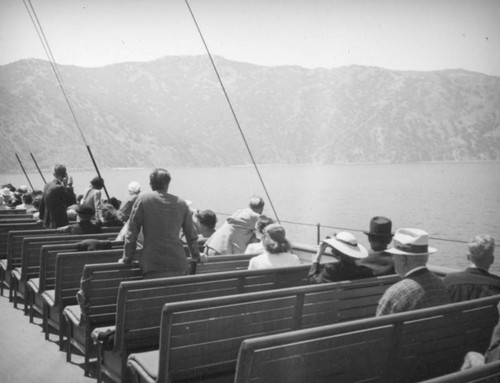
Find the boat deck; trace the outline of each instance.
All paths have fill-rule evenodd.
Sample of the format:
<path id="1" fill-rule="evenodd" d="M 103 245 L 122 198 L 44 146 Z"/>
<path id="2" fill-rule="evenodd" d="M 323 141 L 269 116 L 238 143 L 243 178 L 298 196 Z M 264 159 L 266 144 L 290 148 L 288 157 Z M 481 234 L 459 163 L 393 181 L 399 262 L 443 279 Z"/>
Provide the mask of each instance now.
<path id="1" fill-rule="evenodd" d="M 51 334 L 50 341 L 45 340 L 41 325 L 42 319 L 36 316 L 33 323 L 29 323 L 29 317 L 24 315 L 21 303 L 16 310 L 5 295 L 0 297 L 0 345 L 2 354 L 0 358 L 0 382 L 5 383 L 33 382 L 72 383 L 82 383 L 97 382 L 94 377 L 85 377 L 83 367 L 83 356 L 79 354 L 73 354 L 71 363 L 66 362 L 65 352 L 59 351 L 58 338 L 55 334 Z M 95 377 L 95 363 L 91 364 L 91 374 Z"/>

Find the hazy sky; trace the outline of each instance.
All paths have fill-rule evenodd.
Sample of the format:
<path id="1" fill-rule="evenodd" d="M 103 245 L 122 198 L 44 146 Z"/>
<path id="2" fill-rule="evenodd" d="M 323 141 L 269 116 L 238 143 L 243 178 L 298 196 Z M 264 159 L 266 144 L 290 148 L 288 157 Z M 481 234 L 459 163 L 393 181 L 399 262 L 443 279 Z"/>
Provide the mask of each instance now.
<path id="1" fill-rule="evenodd" d="M 500 76 L 500 0 L 189 0 L 211 52 L 233 60 L 266 65 L 292 64 L 307 67 L 335 67 L 352 64 L 377 66 L 403 70 L 432 70 L 459 68 Z M 36 11 L 57 63 L 84 66 L 98 66 L 127 61 L 148 61 L 167 55 L 204 54 L 205 51 L 184 0 L 31 0 Z M 0 65 L 26 58 L 46 58 L 45 54 L 22 0 L 0 0 Z"/>

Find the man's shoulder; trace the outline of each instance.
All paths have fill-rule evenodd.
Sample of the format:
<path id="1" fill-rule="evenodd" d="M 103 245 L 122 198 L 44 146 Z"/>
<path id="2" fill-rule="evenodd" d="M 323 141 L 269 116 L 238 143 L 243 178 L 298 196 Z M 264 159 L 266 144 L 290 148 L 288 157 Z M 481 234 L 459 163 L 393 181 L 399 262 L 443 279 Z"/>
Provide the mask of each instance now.
<path id="1" fill-rule="evenodd" d="M 451 273 L 445 276 L 444 283 L 448 286 L 456 284 L 479 284 L 486 283 L 498 285 L 500 288 L 500 277 L 483 270 L 473 268 L 469 268 L 463 271 L 455 273 Z"/>

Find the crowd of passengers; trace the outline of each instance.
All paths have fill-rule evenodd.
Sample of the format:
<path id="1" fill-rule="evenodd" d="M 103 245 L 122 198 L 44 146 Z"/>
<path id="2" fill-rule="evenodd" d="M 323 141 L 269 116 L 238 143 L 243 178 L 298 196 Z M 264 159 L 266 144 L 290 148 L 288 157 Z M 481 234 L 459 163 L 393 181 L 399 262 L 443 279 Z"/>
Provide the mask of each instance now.
<path id="1" fill-rule="evenodd" d="M 129 184 L 127 194 L 123 201 L 113 198 L 106 200 L 103 195 L 104 180 L 97 175 L 77 197 L 73 189 L 73 182 L 64 165 L 57 164 L 54 169 L 54 179 L 46 184 L 43 191 L 29 191 L 27 186 L 14 187 L 10 184 L 3 185 L 0 197 L 0 210 L 22 209 L 31 214 L 47 227 L 74 234 L 91 234 L 101 232 L 102 227 L 117 226 L 122 227 L 116 239 L 124 241 L 123 256 L 117 261 L 123 263 L 139 262 L 145 279 L 187 275 L 188 264 L 184 247 L 188 248 L 191 257 L 200 262 L 210 262 L 210 257 L 237 254 L 252 254 L 248 268 L 252 270 L 296 266 L 311 262 L 308 277 L 310 283 L 325 283 L 397 274 L 402 278 L 383 293 L 375 314 L 379 316 L 500 294 L 500 277 L 488 272 L 494 260 L 495 240 L 489 235 L 476 235 L 468 242 L 467 260 L 471 263 L 466 270 L 438 277 L 427 268 L 428 256 L 438 251 L 428 245 L 428 232 L 418 228 L 401 228 L 393 232 L 390 218 L 382 216 L 373 217 L 365 234 L 370 245 L 368 249 L 358 242 L 354 234 L 345 231 L 334 233 L 321 241 L 312 260 L 304 260 L 294 253 L 283 226 L 263 213 L 265 204 L 262 198 L 253 196 L 246 207 L 229 216 L 217 229 L 218 216 L 211 210 L 194 210 L 189 202 L 168 192 L 172 175 L 164 168 L 154 169 L 150 175 L 150 192 L 141 192 L 141 185 L 134 181 Z M 467 356 L 464 368 L 488 362 L 500 358 L 500 324 L 494 331 L 490 349 L 483 355 L 473 353 Z"/>

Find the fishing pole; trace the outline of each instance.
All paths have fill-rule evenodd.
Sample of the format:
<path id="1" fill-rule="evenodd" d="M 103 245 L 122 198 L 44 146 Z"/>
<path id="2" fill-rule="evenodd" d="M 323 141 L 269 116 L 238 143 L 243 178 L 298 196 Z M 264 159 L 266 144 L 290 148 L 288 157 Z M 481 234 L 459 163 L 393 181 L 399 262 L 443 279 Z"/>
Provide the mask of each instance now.
<path id="1" fill-rule="evenodd" d="M 194 14 L 189 4 L 188 0 L 185 0 L 185 2 L 191 15 L 199 34 L 214 70 L 222 89 L 232 114 L 238 129 L 241 135 L 254 167 L 256 171 L 265 193 L 269 201 L 277 221 L 280 222 L 278 216 L 271 198 L 268 192 L 263 179 L 260 172 L 253 155 L 240 124 L 226 90 L 220 75 L 213 59 L 210 51 L 199 26 L 196 19 Z"/>
<path id="2" fill-rule="evenodd" d="M 41 171 L 35 158 L 31 152 L 30 153 L 30 154 L 33 160 L 40 175 L 45 185 L 47 183 L 44 177 L 42 172 Z"/>
<path id="3" fill-rule="evenodd" d="M 25 175 L 31 187 L 32 191 L 34 190 L 34 189 L 29 177 L 28 176 L 22 163 L 17 153 L 15 153 L 15 155 Z"/>
<path id="4" fill-rule="evenodd" d="M 77 128 L 90 156 L 98 176 L 102 179 L 100 172 L 89 145 L 86 140 L 77 118 L 74 110 L 64 87 L 62 79 L 55 59 L 50 48 L 48 41 L 45 35 L 39 19 L 33 6 L 30 0 L 22 0 L 27 10 L 31 20 L 38 35 L 53 71 L 55 75 L 56 79 L 65 99 L 70 111 Z M 109 202 L 110 198 L 106 186 L 103 187 Z M 27 2 L 29 6 L 28 8 Z"/>

